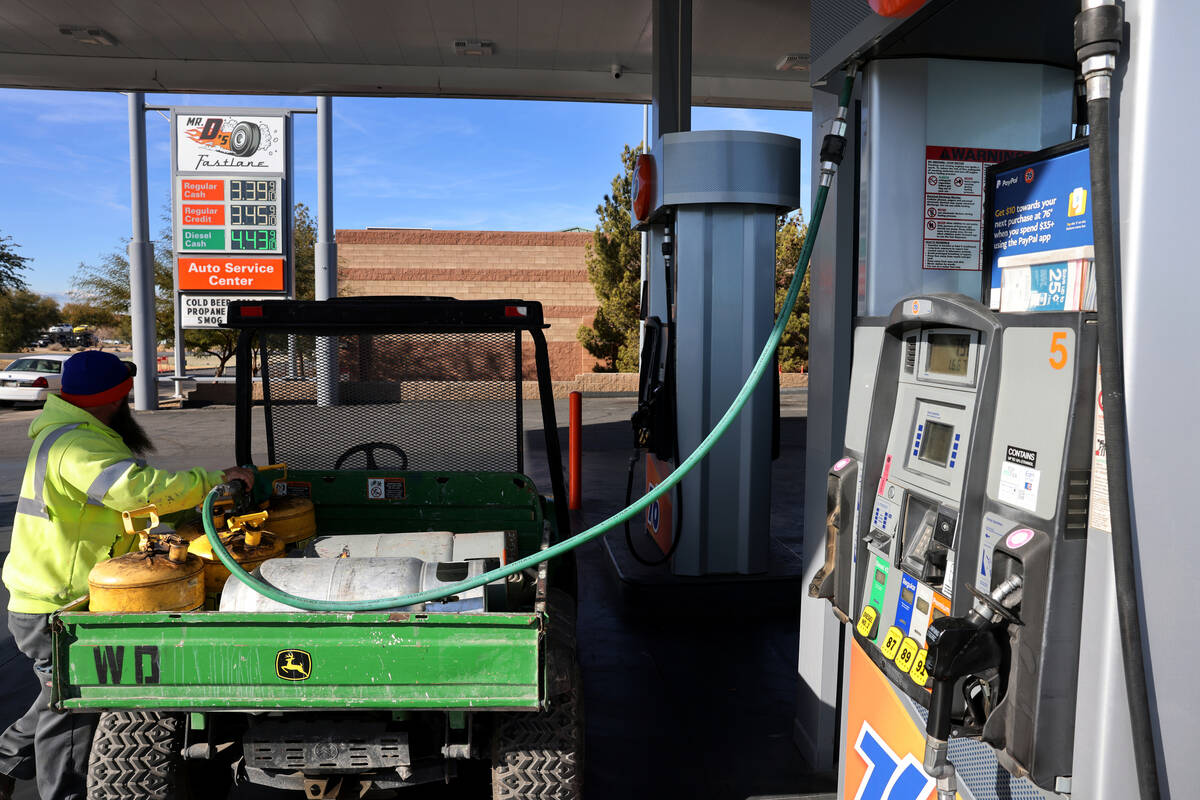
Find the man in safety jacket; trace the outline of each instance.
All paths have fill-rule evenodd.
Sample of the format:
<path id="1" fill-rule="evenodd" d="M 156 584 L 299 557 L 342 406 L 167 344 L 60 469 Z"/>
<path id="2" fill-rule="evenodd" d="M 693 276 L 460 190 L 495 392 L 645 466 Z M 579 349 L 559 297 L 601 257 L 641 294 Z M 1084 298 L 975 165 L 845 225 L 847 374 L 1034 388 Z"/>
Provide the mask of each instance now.
<path id="1" fill-rule="evenodd" d="M 36 779 L 42 800 L 72 800 L 86 796 L 86 774 L 95 714 L 58 714 L 49 709 L 52 652 L 49 613 L 88 592 L 87 577 L 95 563 L 129 551 L 136 540 L 124 533 L 120 512 L 153 503 L 163 515 L 197 506 L 213 486 L 236 478 L 252 484 L 253 472 L 236 467 L 214 472 L 200 468 L 174 472 L 150 467 L 136 456 L 153 448 L 129 410 L 128 395 L 132 388 L 133 365 L 101 351 L 83 351 L 72 356 L 63 365 L 61 396 L 49 395 L 43 411 L 31 423 L 29 435 L 33 442 L 17 503 L 10 553 L 3 566 L 3 581 L 10 594 L 8 625 L 18 647 L 32 662 L 42 690 L 30 710 L 0 736 L 0 800 L 9 800 L 16 779 Z"/>

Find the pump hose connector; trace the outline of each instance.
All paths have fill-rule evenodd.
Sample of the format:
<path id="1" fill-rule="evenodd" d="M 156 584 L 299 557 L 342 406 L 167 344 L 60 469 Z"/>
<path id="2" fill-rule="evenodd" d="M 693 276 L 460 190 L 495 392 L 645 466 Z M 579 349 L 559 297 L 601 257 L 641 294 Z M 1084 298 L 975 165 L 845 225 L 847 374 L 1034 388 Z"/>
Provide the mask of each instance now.
<path id="1" fill-rule="evenodd" d="M 830 125 L 830 132 L 823 137 L 820 153 L 820 186 L 829 188 L 838 167 L 842 163 L 845 152 L 849 98 L 844 92 L 839 101 L 839 106 L 835 116 Z M 847 67 L 847 81 L 852 80 L 856 71 L 856 65 L 852 64 Z"/>
<path id="2" fill-rule="evenodd" d="M 1111 78 L 1115 69 L 1117 56 L 1120 52 L 1123 39 L 1123 9 L 1112 0 L 1085 0 L 1083 10 L 1076 17 L 1074 23 L 1074 43 L 1077 57 L 1087 88 L 1088 101 L 1111 98 Z"/>

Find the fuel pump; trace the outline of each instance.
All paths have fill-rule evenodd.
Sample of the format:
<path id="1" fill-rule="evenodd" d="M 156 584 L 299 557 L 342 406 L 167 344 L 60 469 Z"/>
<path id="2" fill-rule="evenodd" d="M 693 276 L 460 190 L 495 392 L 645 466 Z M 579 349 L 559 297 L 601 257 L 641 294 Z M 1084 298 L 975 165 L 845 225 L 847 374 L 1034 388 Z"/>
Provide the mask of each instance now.
<path id="1" fill-rule="evenodd" d="M 633 421 L 636 447 L 647 449 L 647 490 L 669 474 L 686 454 L 693 451 L 735 397 L 768 337 L 774 316 L 775 233 L 777 216 L 800 206 L 800 141 L 791 137 L 747 131 L 685 131 L 663 135 L 635 166 L 631 216 L 635 227 L 648 232 L 650 243 L 643 311 L 647 325 L 642 355 L 639 406 Z M 738 421 L 701 464 L 680 483 L 669 505 L 660 501 L 648 509 L 647 526 L 676 575 L 754 574 L 766 571 L 770 524 L 770 469 L 776 431 L 772 385 L 756 388 Z"/>
<path id="2" fill-rule="evenodd" d="M 878 727 L 856 694 L 872 679 L 925 714 L 924 772 L 945 800 L 956 797 L 955 771 L 948 758 L 952 737 L 971 737 L 992 746 L 1001 767 L 1043 789 L 1060 792 L 1071 774 L 1075 672 L 1077 668 L 1092 424 L 1091 402 L 1096 384 L 1096 326 L 1093 312 L 998 314 L 962 295 L 929 292 L 900 301 L 888 317 L 859 321 L 847 439 L 862 431 L 865 442 L 830 469 L 827 563 L 810 590 L 833 601 L 839 617 L 853 622 L 849 722 L 864 714 L 858 733 Z"/>
<path id="3" fill-rule="evenodd" d="M 663 463 L 679 464 L 680 460 L 677 427 L 675 365 L 675 275 L 673 259 L 673 236 L 667 211 L 661 233 L 662 283 L 664 289 L 666 322 L 654 315 L 646 319 L 640 366 L 638 405 L 631 420 L 634 436 L 634 451 L 628 466 L 625 502 L 627 507 L 631 502 L 636 464 L 644 451 L 646 455 L 648 472 L 652 469 L 650 459 Z M 681 489 L 678 485 L 672 494 L 673 502 L 658 504 L 653 518 L 647 518 L 650 531 L 664 551 L 660 557 L 650 559 L 640 554 L 634 541 L 629 520 L 624 523 L 626 546 L 635 560 L 646 566 L 659 566 L 670 560 L 679 546 L 683 511 Z M 640 156 L 637 172 L 644 172 L 645 156 Z M 664 537 L 656 535 L 664 524 L 669 535 Z M 638 205 L 638 197 L 646 198 L 635 191 L 633 204 Z M 662 520 L 662 513 L 674 516 L 669 520 Z M 643 317 L 647 307 L 643 302 Z"/>

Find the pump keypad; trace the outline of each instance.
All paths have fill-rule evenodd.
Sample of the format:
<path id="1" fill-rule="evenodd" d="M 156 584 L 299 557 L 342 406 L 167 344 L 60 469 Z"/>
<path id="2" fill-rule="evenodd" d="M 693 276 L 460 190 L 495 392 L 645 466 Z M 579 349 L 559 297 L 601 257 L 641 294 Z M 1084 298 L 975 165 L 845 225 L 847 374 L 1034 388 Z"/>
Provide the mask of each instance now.
<path id="1" fill-rule="evenodd" d="M 898 627 L 892 626 L 888 630 L 881 647 L 882 653 L 886 659 L 890 661 L 895 658 L 905 637 Z"/>

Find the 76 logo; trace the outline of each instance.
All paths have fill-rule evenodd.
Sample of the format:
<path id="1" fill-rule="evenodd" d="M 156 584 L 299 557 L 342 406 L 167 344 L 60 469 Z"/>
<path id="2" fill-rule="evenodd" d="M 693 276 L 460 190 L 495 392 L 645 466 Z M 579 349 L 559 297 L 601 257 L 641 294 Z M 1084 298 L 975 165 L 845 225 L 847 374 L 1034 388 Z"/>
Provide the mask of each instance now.
<path id="1" fill-rule="evenodd" d="M 853 800 L 925 800 L 935 788 L 935 780 L 925 773 L 920 763 L 911 753 L 900 759 L 866 721 L 863 721 L 854 749 L 867 764 L 867 769 Z"/>

